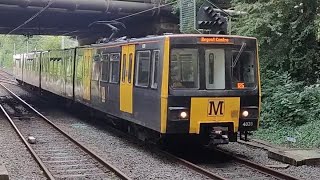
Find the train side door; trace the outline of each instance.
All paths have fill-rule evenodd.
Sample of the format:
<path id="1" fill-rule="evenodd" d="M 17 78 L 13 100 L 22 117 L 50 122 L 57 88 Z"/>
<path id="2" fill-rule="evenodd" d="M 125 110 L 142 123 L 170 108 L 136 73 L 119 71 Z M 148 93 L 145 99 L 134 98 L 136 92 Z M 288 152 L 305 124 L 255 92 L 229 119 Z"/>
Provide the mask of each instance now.
<path id="1" fill-rule="evenodd" d="M 132 114 L 133 110 L 133 77 L 134 69 L 135 45 L 124 45 L 126 46 L 122 46 L 121 65 L 121 70 L 120 75 L 121 73 L 120 80 L 120 110 L 124 112 L 126 112 Z"/>
<path id="2" fill-rule="evenodd" d="M 92 49 L 84 49 L 83 69 L 83 99 L 86 100 L 90 101 L 91 97 L 91 71 L 92 53 Z"/>

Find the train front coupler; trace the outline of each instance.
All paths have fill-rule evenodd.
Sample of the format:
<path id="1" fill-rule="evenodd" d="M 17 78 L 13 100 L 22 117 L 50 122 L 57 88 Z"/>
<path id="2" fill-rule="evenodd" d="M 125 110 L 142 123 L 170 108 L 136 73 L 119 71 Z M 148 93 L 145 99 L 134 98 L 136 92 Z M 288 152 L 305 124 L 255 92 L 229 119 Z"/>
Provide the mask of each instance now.
<path id="1" fill-rule="evenodd" d="M 228 131 L 223 131 L 225 130 L 218 128 L 220 127 L 214 127 L 211 131 L 209 135 L 209 141 L 208 146 L 215 146 L 221 144 L 228 144 L 229 142 Z"/>

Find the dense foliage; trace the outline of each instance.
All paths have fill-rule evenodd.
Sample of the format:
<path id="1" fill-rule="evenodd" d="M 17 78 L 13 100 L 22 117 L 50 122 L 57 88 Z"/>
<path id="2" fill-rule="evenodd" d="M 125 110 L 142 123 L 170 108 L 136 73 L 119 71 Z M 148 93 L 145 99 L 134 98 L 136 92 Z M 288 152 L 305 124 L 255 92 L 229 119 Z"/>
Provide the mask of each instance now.
<path id="1" fill-rule="evenodd" d="M 261 125 L 261 129 L 256 135 L 259 137 L 279 143 L 286 143 L 286 137 L 295 137 L 297 140 L 296 146 L 313 146 L 320 147 L 319 133 L 320 125 L 320 93 L 319 80 L 320 66 L 318 38 L 318 32 L 319 28 L 318 15 L 319 0 L 234 0 L 233 3 L 236 10 L 247 12 L 247 14 L 237 19 L 236 24 L 234 22 L 233 33 L 243 35 L 256 37 L 259 41 L 263 102 Z"/>
<path id="2" fill-rule="evenodd" d="M 303 81 L 308 84 L 315 83 L 319 77 L 320 63 L 319 59 L 317 36 L 317 32 L 318 28 L 316 22 L 317 14 L 318 0 L 265 0 L 247 1 L 235 0 L 236 9 L 247 12 L 247 15 L 240 18 L 235 27 L 235 33 L 240 34 L 258 37 L 260 43 L 262 68 L 270 70 L 288 72 L 292 78 L 299 81 Z"/>

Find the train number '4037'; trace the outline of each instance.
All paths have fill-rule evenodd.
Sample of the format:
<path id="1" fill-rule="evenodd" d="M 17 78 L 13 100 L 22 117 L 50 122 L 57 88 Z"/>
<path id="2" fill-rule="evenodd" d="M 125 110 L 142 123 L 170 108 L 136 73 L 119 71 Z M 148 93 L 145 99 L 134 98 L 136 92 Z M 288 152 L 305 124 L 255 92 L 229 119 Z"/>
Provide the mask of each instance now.
<path id="1" fill-rule="evenodd" d="M 244 127 L 251 127 L 255 124 L 253 122 L 247 121 L 242 124 Z"/>

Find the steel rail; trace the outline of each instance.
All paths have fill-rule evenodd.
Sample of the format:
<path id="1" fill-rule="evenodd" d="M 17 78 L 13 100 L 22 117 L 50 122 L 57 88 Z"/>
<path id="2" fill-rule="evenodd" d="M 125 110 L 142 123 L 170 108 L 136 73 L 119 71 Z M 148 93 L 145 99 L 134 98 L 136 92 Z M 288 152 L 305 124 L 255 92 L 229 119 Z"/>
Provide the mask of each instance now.
<path id="1" fill-rule="evenodd" d="M 1 74 L 3 73 L 0 73 L 0 76 L 6 79 L 8 79 L 10 78 L 5 75 L 4 74 L 8 74 L 3 71 L 2 70 L 0 71 L 5 73 Z M 11 74 L 10 76 L 12 76 Z"/>
<path id="2" fill-rule="evenodd" d="M 228 179 L 221 176 L 207 170 L 193 163 L 182 158 L 176 156 L 166 151 L 164 151 L 156 147 L 152 146 L 151 148 L 155 151 L 161 152 L 162 154 L 166 155 L 172 159 L 176 160 L 176 161 L 185 166 L 201 174 L 213 179 L 220 180 L 226 180 Z M 299 180 L 296 178 L 291 176 L 271 169 L 260 165 L 249 161 L 239 157 L 233 156 L 231 157 L 233 158 L 239 162 L 239 163 L 244 164 L 254 170 L 256 170 L 263 174 L 271 176 L 278 178 L 289 180 Z M 133 137 L 115 128 L 111 127 L 112 131 L 128 138 L 132 138 Z M 232 153 L 228 153 L 220 149 L 215 149 L 222 153 L 230 156 L 231 154 Z"/>
<path id="3" fill-rule="evenodd" d="M 11 125 L 12 125 L 16 132 L 27 148 L 36 161 L 39 165 L 42 170 L 44 171 L 45 175 L 48 179 L 52 180 L 56 179 L 53 176 L 41 160 L 40 158 L 29 144 L 25 139 L 11 118 L 1 104 L 0 103 L 0 107 L 2 111 L 5 115 L 9 121 Z"/>
<path id="4" fill-rule="evenodd" d="M 191 162 L 184 159 L 178 157 L 166 151 L 160 149 L 153 144 L 150 146 L 148 146 L 150 150 L 154 151 L 159 152 L 164 155 L 171 158 L 171 159 L 176 161 L 182 165 L 196 172 L 212 179 L 219 180 L 229 180 L 227 179 L 222 177 L 201 167 Z M 133 137 L 128 134 L 127 134 L 120 130 L 110 126 L 108 126 L 108 127 L 111 132 L 121 136 L 129 139 Z"/>
<path id="5" fill-rule="evenodd" d="M 17 85 L 17 81 L 14 79 L 9 79 L 11 78 L 4 75 L 1 73 L 0 74 L 0 76 L 4 78 L 0 78 L 0 82 L 6 83 L 10 84 Z M 0 72 L 3 72 L 3 73 L 13 77 L 13 75 L 7 72 L 1 68 L 0 67 Z"/>
<path id="6" fill-rule="evenodd" d="M 174 159 L 180 163 L 197 172 L 210 178 L 218 180 L 227 180 L 227 179 L 220 176 L 201 167 L 193 163 L 181 158 L 174 155 L 168 152 L 157 149 L 157 150 L 173 159 Z"/>
<path id="7" fill-rule="evenodd" d="M 11 76 L 13 76 L 13 74 L 8 72 L 2 68 L 0 68 L 0 71 L 5 73 Z"/>
<path id="8" fill-rule="evenodd" d="M 178 157 L 166 151 L 160 149 L 154 145 L 152 145 L 148 147 L 150 150 L 162 153 L 162 154 L 167 156 L 183 165 L 192 170 L 212 179 L 219 180 L 227 180 L 227 179 L 220 176 L 201 167 L 191 162 L 184 159 Z M 133 137 L 125 133 L 118 129 L 108 126 L 112 132 L 117 134 L 118 135 L 125 137 L 129 139 Z"/>
<path id="9" fill-rule="evenodd" d="M 221 149 L 218 148 L 214 149 L 230 157 L 238 162 L 242 164 L 244 164 L 249 167 L 253 169 L 257 170 L 267 175 L 270 175 L 277 178 L 288 180 L 299 180 L 299 179 L 290 175 L 277 171 L 267 167 L 261 165 L 243 158 L 237 156 L 229 152 L 227 152 Z"/>
<path id="10" fill-rule="evenodd" d="M 272 148 L 272 146 L 267 144 L 262 143 L 254 140 L 255 139 L 251 139 L 247 142 L 242 140 L 238 140 L 237 143 L 248 146 L 261 149 L 264 150 L 269 150 L 267 149 Z M 258 144 L 251 144 L 251 142 L 256 143 Z"/>
<path id="11" fill-rule="evenodd" d="M 0 82 L 12 84 L 16 85 L 14 84 L 18 84 L 18 82 L 17 81 L 9 80 L 0 79 Z"/>
<path id="12" fill-rule="evenodd" d="M 14 85 L 18 85 L 18 83 L 13 81 L 0 80 L 1 83 L 5 83 Z"/>
<path id="13" fill-rule="evenodd" d="M 33 111 L 48 123 L 66 137 L 71 141 L 74 143 L 91 156 L 96 160 L 109 169 L 122 179 L 125 180 L 131 180 L 131 178 L 126 175 L 118 169 L 91 150 L 87 147 L 74 139 L 48 119 L 38 111 L 22 99 L 6 87 L 1 83 L 0 82 L 0 86 L 1 86 L 13 96 Z"/>

